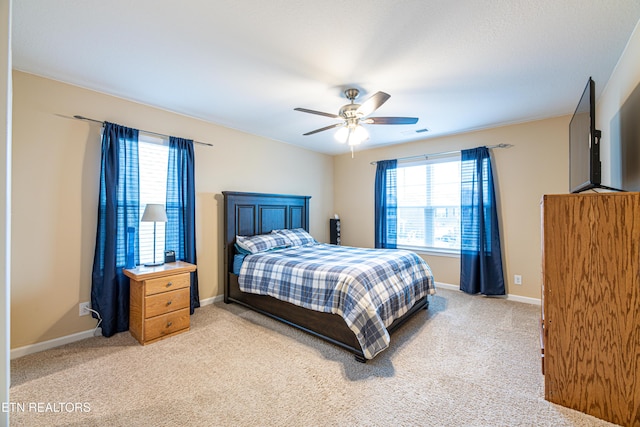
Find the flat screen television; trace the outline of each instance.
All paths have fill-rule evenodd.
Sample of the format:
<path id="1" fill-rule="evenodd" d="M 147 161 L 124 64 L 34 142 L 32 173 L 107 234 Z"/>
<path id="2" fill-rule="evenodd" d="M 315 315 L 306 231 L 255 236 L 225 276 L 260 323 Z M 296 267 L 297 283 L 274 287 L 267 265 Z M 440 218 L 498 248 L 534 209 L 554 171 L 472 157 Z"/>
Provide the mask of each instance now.
<path id="1" fill-rule="evenodd" d="M 570 136 L 569 146 L 570 150 L 570 192 L 576 193 L 595 188 L 601 188 L 600 136 L 601 132 L 596 129 L 595 92 L 595 82 L 590 77 L 570 122 L 569 132 Z"/>
<path id="2" fill-rule="evenodd" d="M 611 120 L 610 138 L 611 154 L 611 183 L 625 191 L 640 192 L 640 85 L 639 83 L 625 101 L 618 112 Z"/>

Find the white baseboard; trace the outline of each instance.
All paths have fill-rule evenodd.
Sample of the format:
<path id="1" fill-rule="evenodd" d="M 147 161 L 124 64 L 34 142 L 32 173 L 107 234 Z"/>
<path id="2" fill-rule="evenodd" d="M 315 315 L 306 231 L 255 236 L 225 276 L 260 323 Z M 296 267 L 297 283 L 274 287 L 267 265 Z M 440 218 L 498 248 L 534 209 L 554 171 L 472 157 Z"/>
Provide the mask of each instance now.
<path id="1" fill-rule="evenodd" d="M 11 350 L 10 358 L 13 359 L 57 347 L 74 342 L 93 337 L 95 332 L 96 336 L 100 334 L 102 329 L 98 328 L 69 335 L 62 337 L 25 346 L 17 348 Z"/>
<path id="2" fill-rule="evenodd" d="M 224 296 L 222 295 L 217 295 L 219 296 L 211 297 L 200 301 L 201 308 L 203 306 L 210 305 L 214 303 L 223 301 L 224 300 Z"/>
<path id="3" fill-rule="evenodd" d="M 521 296 L 510 294 L 507 297 L 507 299 L 519 302 L 535 305 L 541 306 L 541 299 Z"/>
<path id="4" fill-rule="evenodd" d="M 541 305 L 541 300 L 539 299 L 510 294 L 505 297 L 509 300 L 535 305 Z M 441 288 L 451 290 L 459 290 L 459 286 L 451 284 L 439 282 L 436 282 L 436 289 Z"/>
<path id="5" fill-rule="evenodd" d="M 11 350 L 10 358 L 14 359 L 74 342 L 100 335 L 101 331 L 99 327 L 96 331 L 93 329 L 42 342 L 37 343 L 17 348 Z M 540 299 L 532 298 L 509 294 L 506 299 L 536 305 L 541 305 Z M 224 297 L 221 295 L 204 299 L 200 301 L 201 307 L 213 304 L 222 301 Z M 452 290 L 459 290 L 459 286 L 440 282 L 436 282 L 436 288 L 440 288 Z"/>
<path id="6" fill-rule="evenodd" d="M 436 290 L 439 288 L 441 288 L 451 290 L 459 290 L 459 286 L 451 284 L 440 282 L 435 282 Z"/>
<path id="7" fill-rule="evenodd" d="M 17 348 L 11 350 L 11 354 L 10 357 L 12 360 L 20 357 L 50 349 L 92 337 L 101 335 L 101 328 L 98 328 L 69 335 Z M 212 297 L 200 301 L 201 307 L 215 303 L 224 300 L 223 295 Z"/>

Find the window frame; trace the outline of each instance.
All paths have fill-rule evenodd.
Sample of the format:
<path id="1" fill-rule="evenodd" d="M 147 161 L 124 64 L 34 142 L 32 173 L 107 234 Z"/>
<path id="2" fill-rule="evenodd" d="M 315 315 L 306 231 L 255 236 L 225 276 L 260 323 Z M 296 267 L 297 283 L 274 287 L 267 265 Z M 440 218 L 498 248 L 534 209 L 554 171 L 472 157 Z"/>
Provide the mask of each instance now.
<path id="1" fill-rule="evenodd" d="M 406 160 L 398 163 L 397 168 L 397 174 L 400 169 L 430 164 L 450 162 L 457 162 L 459 170 L 462 163 L 460 152 L 453 152 L 439 155 L 434 155 L 419 159 Z M 440 248 L 432 246 L 426 246 L 406 244 L 400 243 L 396 237 L 396 247 L 400 249 L 404 249 L 413 251 L 419 253 L 437 256 L 460 258 L 461 248 Z M 398 193 L 397 210 L 401 210 L 400 199 L 400 187 L 397 183 L 398 187 L 397 191 Z M 459 174 L 457 192 L 460 193 L 461 178 Z M 462 227 L 458 227 L 458 241 L 461 242 L 460 235 Z M 460 200 L 457 207 L 458 209 L 458 217 L 460 214 Z M 397 214 L 398 226 L 399 229 L 400 218 Z M 397 177 L 398 182 L 401 179 Z"/>
<path id="2" fill-rule="evenodd" d="M 139 130 L 138 143 L 139 159 L 138 157 L 140 178 L 139 181 L 140 188 L 139 201 L 139 228 L 138 233 L 139 249 L 139 261 L 141 265 L 148 263 L 153 262 L 153 235 L 154 223 L 141 221 L 142 216 L 146 207 L 147 203 L 160 203 L 164 205 L 166 210 L 166 192 L 168 165 L 169 138 L 160 136 Z M 145 148 L 142 146 L 156 145 L 166 147 L 166 153 L 161 154 L 167 158 L 164 164 L 164 172 L 159 178 L 160 186 L 165 190 L 160 198 L 161 191 L 157 192 L 154 198 L 145 199 L 147 195 L 142 193 L 144 184 L 142 175 L 143 167 L 144 156 L 139 153 L 145 153 Z M 166 223 L 156 223 L 156 247 L 155 258 L 156 262 L 164 261 L 164 253 L 166 241 Z"/>

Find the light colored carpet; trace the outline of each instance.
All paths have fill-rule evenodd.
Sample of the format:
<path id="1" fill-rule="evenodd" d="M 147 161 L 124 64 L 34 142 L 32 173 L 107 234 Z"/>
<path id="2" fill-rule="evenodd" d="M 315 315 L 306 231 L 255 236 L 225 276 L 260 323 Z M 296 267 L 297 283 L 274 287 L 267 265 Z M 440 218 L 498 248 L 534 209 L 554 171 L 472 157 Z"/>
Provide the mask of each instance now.
<path id="1" fill-rule="evenodd" d="M 392 336 L 392 346 L 366 364 L 357 363 L 351 354 L 321 340 L 233 304 L 215 304 L 195 310 L 191 331 L 151 345 L 141 347 L 127 332 L 108 339 L 96 337 L 11 361 L 11 402 L 24 405 L 11 412 L 11 425 L 153 426 L 557 426 L 612 426 L 602 420 L 544 401 L 544 381 L 540 371 L 538 323 L 540 307 L 499 299 L 470 296 L 457 291 L 439 289 L 428 310 L 423 310 Z"/>

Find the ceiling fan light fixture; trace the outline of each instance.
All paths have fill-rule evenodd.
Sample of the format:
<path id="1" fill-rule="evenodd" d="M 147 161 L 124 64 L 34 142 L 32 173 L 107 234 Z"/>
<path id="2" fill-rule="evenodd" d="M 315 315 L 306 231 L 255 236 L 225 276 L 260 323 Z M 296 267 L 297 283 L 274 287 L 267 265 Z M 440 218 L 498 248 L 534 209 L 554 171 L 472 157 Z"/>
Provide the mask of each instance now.
<path id="1" fill-rule="evenodd" d="M 334 136 L 338 142 L 352 146 L 361 144 L 369 138 L 369 133 L 364 127 L 359 124 L 353 125 L 349 124 L 342 127 L 336 132 Z"/>
<path id="2" fill-rule="evenodd" d="M 350 146 L 358 145 L 365 141 L 369 139 L 369 133 L 364 127 L 359 124 L 350 123 L 342 127 L 336 132 L 334 136 L 337 141 L 341 143 L 345 143 Z"/>
<path id="3" fill-rule="evenodd" d="M 338 129 L 335 134 L 334 137 L 338 142 L 342 143 L 346 143 L 349 137 L 350 132 L 348 127 L 347 126 L 343 126 Z"/>
<path id="4" fill-rule="evenodd" d="M 369 134 L 365 128 L 361 125 L 357 125 L 351 132 L 347 141 L 348 145 L 352 146 L 354 145 L 358 145 L 365 141 L 369 139 Z"/>
<path id="5" fill-rule="evenodd" d="M 352 147 L 360 144 L 369 139 L 369 135 L 366 129 L 361 125 L 365 124 L 386 125 L 415 124 L 418 120 L 417 118 L 405 117 L 367 117 L 385 103 L 390 98 L 389 94 L 379 91 L 371 96 L 361 104 L 357 104 L 353 101 L 359 96 L 359 89 L 351 88 L 344 91 L 345 96 L 349 99 L 350 103 L 342 106 L 337 115 L 304 108 L 293 108 L 297 111 L 343 120 L 343 122 L 323 127 L 303 134 L 305 136 L 319 133 L 330 129 L 339 128 L 334 135 L 335 139 L 341 143 L 345 143 Z"/>

